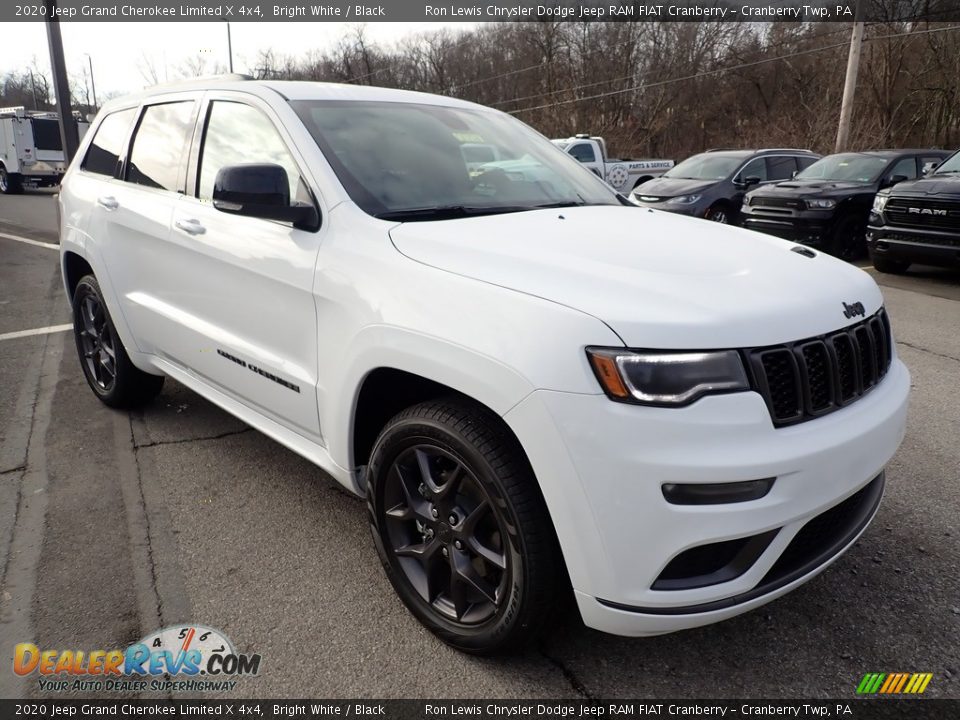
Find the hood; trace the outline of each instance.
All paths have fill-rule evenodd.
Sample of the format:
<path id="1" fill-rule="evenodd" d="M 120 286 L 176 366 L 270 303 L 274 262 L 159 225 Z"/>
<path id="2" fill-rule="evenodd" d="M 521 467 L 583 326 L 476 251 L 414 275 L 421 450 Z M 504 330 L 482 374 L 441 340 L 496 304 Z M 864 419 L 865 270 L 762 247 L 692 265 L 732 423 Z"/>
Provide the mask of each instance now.
<path id="1" fill-rule="evenodd" d="M 637 196 L 642 195 L 648 195 L 656 197 L 675 197 L 685 195 L 698 194 L 722 181 L 710 181 L 676 178 L 659 177 L 647 181 L 636 188 L 633 194 Z"/>
<path id="2" fill-rule="evenodd" d="M 766 185 L 750 193 L 751 197 L 759 196 L 772 197 L 797 198 L 813 197 L 824 198 L 845 198 L 857 195 L 872 195 L 876 193 L 878 188 L 878 183 L 862 183 L 842 181 L 807 180 L 792 180 L 770 185 Z"/>
<path id="3" fill-rule="evenodd" d="M 854 322 L 844 317 L 844 303 L 862 302 L 868 314 L 877 311 L 883 300 L 874 281 L 859 269 L 819 252 L 813 259 L 791 251 L 796 244 L 746 230 L 664 212 L 631 207 L 604 206 L 533 211 L 444 221 L 404 223 L 389 231 L 396 248 L 407 257 L 433 267 L 575 308 L 607 323 L 628 346 L 661 349 L 705 349 L 772 345 L 834 331 Z"/>
<path id="4" fill-rule="evenodd" d="M 900 196 L 923 197 L 929 195 L 941 195 L 952 196 L 953 198 L 960 197 L 960 174 L 951 174 L 937 175 L 933 174 L 914 181 L 906 181 L 899 183 L 889 190 L 889 195 L 894 196 Z"/>

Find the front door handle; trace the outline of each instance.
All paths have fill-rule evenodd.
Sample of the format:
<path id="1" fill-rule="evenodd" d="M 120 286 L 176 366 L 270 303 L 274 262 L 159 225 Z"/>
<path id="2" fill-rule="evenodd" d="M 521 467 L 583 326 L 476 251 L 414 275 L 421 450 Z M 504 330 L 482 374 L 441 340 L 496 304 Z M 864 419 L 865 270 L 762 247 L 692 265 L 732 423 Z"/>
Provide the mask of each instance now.
<path id="1" fill-rule="evenodd" d="M 119 206 L 118 201 L 112 196 L 102 196 L 97 199 L 97 204 L 109 211 L 116 210 Z"/>
<path id="2" fill-rule="evenodd" d="M 196 219 L 179 219 L 175 221 L 175 227 L 191 235 L 197 235 L 204 234 L 206 231 L 205 227 Z"/>

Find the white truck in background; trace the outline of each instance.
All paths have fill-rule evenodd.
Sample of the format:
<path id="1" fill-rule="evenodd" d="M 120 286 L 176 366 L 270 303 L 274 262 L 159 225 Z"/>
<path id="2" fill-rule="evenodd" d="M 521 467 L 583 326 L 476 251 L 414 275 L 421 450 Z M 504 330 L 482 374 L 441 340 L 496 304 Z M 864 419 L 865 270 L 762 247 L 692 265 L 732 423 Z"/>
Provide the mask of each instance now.
<path id="1" fill-rule="evenodd" d="M 53 112 L 27 111 L 23 106 L 0 108 L 0 193 L 13 194 L 21 192 L 24 186 L 45 187 L 59 184 L 66 168 L 60 133 L 58 115 Z M 78 134 L 81 139 L 90 124 L 81 119 L 77 112 L 72 117 L 77 124 Z"/>
<path id="2" fill-rule="evenodd" d="M 569 154 L 604 180 L 617 191 L 627 194 L 640 184 L 661 175 L 672 168 L 675 164 L 673 160 L 651 159 L 609 159 L 604 138 L 585 134 L 578 134 L 569 138 L 551 140 L 555 145 Z"/>

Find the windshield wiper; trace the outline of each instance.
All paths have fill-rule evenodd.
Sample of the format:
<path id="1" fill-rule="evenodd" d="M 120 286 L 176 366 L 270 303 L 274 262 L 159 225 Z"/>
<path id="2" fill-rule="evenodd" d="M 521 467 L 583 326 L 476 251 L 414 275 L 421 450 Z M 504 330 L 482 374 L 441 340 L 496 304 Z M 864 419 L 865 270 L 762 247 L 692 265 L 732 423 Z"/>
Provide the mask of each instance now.
<path id="1" fill-rule="evenodd" d="M 579 207 L 588 205 L 583 201 L 575 201 L 572 200 L 568 201 L 561 201 L 550 203 L 533 205 L 525 209 L 533 210 L 538 209 L 562 208 L 569 207 Z"/>
<path id="2" fill-rule="evenodd" d="M 523 211 L 530 208 L 522 206 L 478 206 L 450 205 L 448 206 L 441 206 L 414 208 L 386 211 L 375 215 L 378 219 L 404 221 L 454 219 L 467 217 Z"/>

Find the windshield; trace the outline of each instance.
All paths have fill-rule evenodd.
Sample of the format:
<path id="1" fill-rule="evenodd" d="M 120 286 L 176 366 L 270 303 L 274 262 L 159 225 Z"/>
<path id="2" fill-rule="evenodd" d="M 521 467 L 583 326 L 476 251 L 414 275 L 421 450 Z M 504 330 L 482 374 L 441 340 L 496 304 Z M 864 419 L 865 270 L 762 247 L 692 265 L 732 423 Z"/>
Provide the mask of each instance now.
<path id="1" fill-rule="evenodd" d="M 740 165 L 744 158 L 719 155 L 711 153 L 703 153 L 691 157 L 677 165 L 662 176 L 669 178 L 705 180 L 723 180 L 732 174 Z"/>
<path id="2" fill-rule="evenodd" d="M 325 155 L 353 201 L 367 213 L 384 219 L 423 220 L 571 205 L 620 205 L 616 192 L 524 124 L 508 116 L 490 111 L 392 102 L 298 101 L 291 103 Z M 475 156 L 478 148 L 499 161 L 479 164 Z"/>
<path id="3" fill-rule="evenodd" d="M 888 158 L 859 154 L 838 154 L 822 158 L 797 174 L 796 179 L 801 180 L 823 180 L 856 182 L 867 183 L 874 182 L 880 177 L 888 162 Z"/>
<path id="4" fill-rule="evenodd" d="M 944 174 L 955 174 L 960 173 L 960 152 L 957 152 L 937 167 L 933 174 L 937 175 Z"/>

